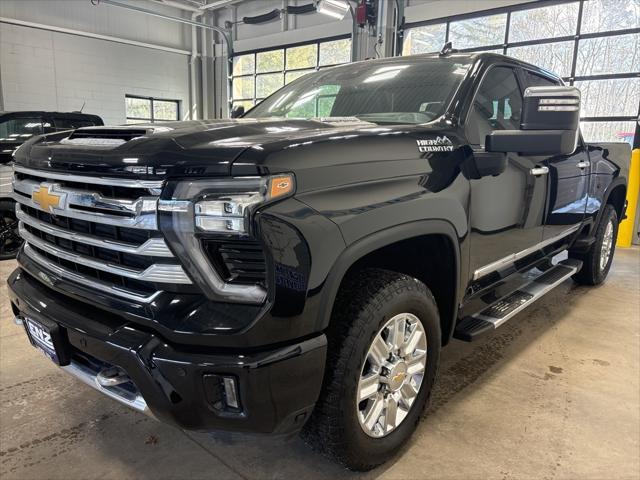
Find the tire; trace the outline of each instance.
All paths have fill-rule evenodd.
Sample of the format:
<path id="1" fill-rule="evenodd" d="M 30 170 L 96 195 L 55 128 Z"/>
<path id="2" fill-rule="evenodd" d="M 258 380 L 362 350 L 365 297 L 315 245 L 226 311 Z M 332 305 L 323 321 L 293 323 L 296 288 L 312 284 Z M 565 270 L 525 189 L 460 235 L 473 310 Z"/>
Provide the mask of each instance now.
<path id="1" fill-rule="evenodd" d="M 429 289 L 421 282 L 406 275 L 384 270 L 370 269 L 361 272 L 341 289 L 335 304 L 328 333 L 328 356 L 323 387 L 315 409 L 303 432 L 303 436 L 312 447 L 352 470 L 367 471 L 383 463 L 400 451 L 415 429 L 427 404 L 436 375 L 441 347 L 440 320 L 436 303 Z M 382 328 L 388 324 L 405 326 L 402 336 L 407 342 L 397 352 L 412 348 L 410 339 L 419 327 L 416 318 L 423 330 L 426 341 L 421 342 L 427 352 L 422 374 L 413 374 L 407 369 L 404 377 L 395 371 L 405 362 L 405 369 L 424 363 L 414 361 L 422 355 L 420 347 L 403 358 L 387 357 L 398 362 L 392 371 L 385 371 L 385 381 L 394 383 L 396 390 L 391 391 L 392 385 L 380 383 L 372 397 L 360 402 L 356 401 L 362 376 L 370 376 L 371 372 L 365 373 L 365 369 L 378 369 L 370 360 L 374 352 L 372 344 L 379 336 L 386 342 L 396 343 L 382 337 L 392 330 Z M 371 406 L 371 413 L 384 394 L 388 396 L 384 401 L 394 403 L 393 396 L 398 398 L 410 387 L 412 396 L 409 408 L 403 397 L 398 403 L 397 419 L 404 418 L 396 422 L 375 423 L 374 429 L 369 429 L 362 420 L 367 410 L 362 408 Z M 385 419 L 389 410 L 385 407 Z M 421 383 L 416 387 L 419 378 Z"/>
<path id="2" fill-rule="evenodd" d="M 5 260 L 15 258 L 19 249 L 23 242 L 18 233 L 18 223 L 15 212 L 15 202 L 4 199 L 0 201 L 0 260 Z"/>
<path id="3" fill-rule="evenodd" d="M 569 257 L 583 261 L 582 267 L 573 277 L 575 282 L 582 285 L 597 285 L 603 282 L 608 274 L 613 260 L 618 229 L 618 220 L 616 211 L 612 205 L 606 204 L 603 208 L 601 218 L 596 230 L 595 236 L 595 240 L 587 252 L 582 253 L 570 252 Z M 606 242 L 610 247 L 602 249 Z M 606 260 L 602 255 L 607 255 Z"/>

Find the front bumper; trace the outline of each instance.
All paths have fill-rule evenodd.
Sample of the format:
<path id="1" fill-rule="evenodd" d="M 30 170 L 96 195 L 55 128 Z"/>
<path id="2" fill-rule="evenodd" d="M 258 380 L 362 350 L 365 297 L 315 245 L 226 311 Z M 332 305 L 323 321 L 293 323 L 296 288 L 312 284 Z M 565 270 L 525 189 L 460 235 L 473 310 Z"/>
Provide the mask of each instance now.
<path id="1" fill-rule="evenodd" d="M 8 279 L 10 301 L 15 314 L 57 323 L 64 329 L 71 351 L 72 365 L 64 368 L 88 383 L 92 382 L 90 365 L 116 366 L 123 370 L 131 380 L 130 396 L 123 400 L 114 389 L 97 388 L 111 397 L 141 411 L 148 411 L 159 419 L 186 429 L 204 431 L 221 430 L 262 433 L 285 434 L 299 430 L 309 416 L 318 397 L 322 382 L 326 352 L 326 337 L 321 334 L 296 343 L 258 351 L 232 351 L 202 347 L 171 345 L 161 338 L 121 319 L 106 315 L 100 319 L 87 318 L 74 300 L 63 301 L 42 284 L 18 268 Z M 240 407 L 236 412 L 219 407 L 212 397 L 216 388 L 211 382 L 224 376 L 234 378 L 238 387 Z"/>

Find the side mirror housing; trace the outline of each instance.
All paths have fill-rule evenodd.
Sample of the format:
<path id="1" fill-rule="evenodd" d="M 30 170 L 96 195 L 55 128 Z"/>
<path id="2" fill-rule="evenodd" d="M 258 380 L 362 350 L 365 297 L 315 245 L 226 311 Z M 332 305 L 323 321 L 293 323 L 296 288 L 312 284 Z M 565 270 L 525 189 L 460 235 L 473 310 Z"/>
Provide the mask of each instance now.
<path id="1" fill-rule="evenodd" d="M 234 108 L 233 109 L 231 113 L 231 118 L 238 118 L 243 116 L 245 112 L 245 110 L 244 106 L 241 105 Z"/>
<path id="2" fill-rule="evenodd" d="M 515 152 L 525 155 L 546 155 L 569 154 L 574 153 L 578 142 L 580 111 L 580 92 L 576 87 L 562 86 L 551 86 L 547 87 L 530 87 L 525 90 L 521 126 L 521 130 L 497 130 L 486 136 L 485 149 L 489 152 Z"/>

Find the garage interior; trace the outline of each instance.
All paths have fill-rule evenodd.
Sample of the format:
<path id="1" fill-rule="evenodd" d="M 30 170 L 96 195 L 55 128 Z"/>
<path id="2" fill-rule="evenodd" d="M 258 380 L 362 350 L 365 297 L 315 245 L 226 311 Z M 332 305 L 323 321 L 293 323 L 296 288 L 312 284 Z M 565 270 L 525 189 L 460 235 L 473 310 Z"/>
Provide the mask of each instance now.
<path id="1" fill-rule="evenodd" d="M 0 477 L 4 479 L 59 478 L 243 478 L 550 478 L 640 479 L 640 250 L 638 237 L 640 212 L 635 211 L 626 241 L 619 240 L 611 272 L 604 285 L 588 289 L 569 280 L 494 333 L 473 344 L 455 341 L 445 349 L 431 403 L 404 453 L 388 463 L 364 475 L 349 472 L 308 449 L 300 438 L 286 440 L 234 434 L 185 432 L 130 410 L 83 385 L 54 366 L 28 343 L 22 326 L 14 324 L 5 281 L 16 266 L 15 260 L 0 261 Z M 447 41 L 463 51 L 504 53 L 551 70 L 582 91 L 581 130 L 586 141 L 637 142 L 640 107 L 640 0 L 379 0 L 376 19 L 358 18 L 357 12 L 323 11 L 311 0 L 0 0 L 0 111 L 79 111 L 100 116 L 106 125 L 227 118 L 240 108 L 246 111 L 284 85 L 308 73 L 341 64 L 375 58 L 438 52 Z"/>

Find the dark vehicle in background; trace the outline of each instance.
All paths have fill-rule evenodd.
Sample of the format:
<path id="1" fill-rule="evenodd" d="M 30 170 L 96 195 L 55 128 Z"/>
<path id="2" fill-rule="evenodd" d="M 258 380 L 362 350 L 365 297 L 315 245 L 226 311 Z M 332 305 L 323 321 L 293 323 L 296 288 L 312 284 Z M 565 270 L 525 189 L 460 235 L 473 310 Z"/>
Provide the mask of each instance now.
<path id="1" fill-rule="evenodd" d="M 352 469 L 369 470 L 402 450 L 420 419 L 434 384 L 441 348 L 455 338 L 468 342 L 493 331 L 571 276 L 579 284 L 596 285 L 604 280 L 611 266 L 619 221 L 624 217 L 629 148 L 627 144 L 586 144 L 579 134 L 580 92 L 548 71 L 501 55 L 445 53 L 353 63 L 309 74 L 285 86 L 239 119 L 80 129 L 31 139 L 17 150 L 13 185 L 24 244 L 8 283 L 12 310 L 33 344 L 71 374 L 119 402 L 186 429 L 288 434 L 302 431 L 312 445 Z"/>
<path id="2" fill-rule="evenodd" d="M 18 233 L 18 224 L 15 215 L 15 204 L 11 196 L 11 180 L 13 175 L 12 162 L 12 155 L 16 148 L 33 136 L 90 126 L 100 126 L 104 123 L 99 116 L 77 112 L 64 113 L 60 112 L 28 111 L 20 112 L 0 112 L 0 260 L 14 258 L 22 243 Z"/>

